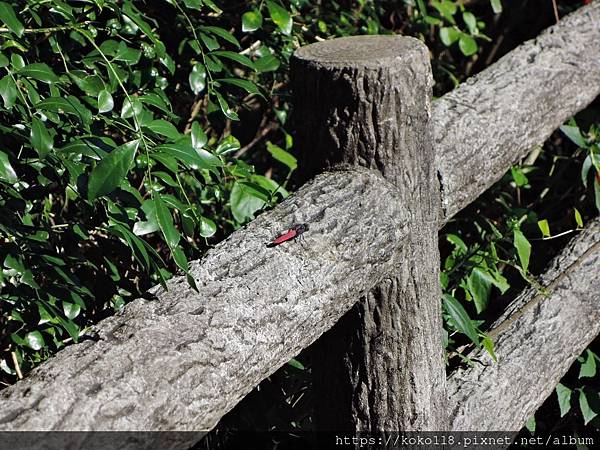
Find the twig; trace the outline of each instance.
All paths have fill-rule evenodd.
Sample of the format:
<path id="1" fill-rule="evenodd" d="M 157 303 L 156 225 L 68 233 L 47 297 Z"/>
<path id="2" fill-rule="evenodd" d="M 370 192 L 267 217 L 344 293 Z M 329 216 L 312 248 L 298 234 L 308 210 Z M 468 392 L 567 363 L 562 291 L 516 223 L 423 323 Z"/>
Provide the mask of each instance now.
<path id="1" fill-rule="evenodd" d="M 552 0 L 552 3 L 555 17 L 556 21 L 556 23 L 558 23 L 560 19 L 559 17 L 557 5 L 556 0 Z"/>
<path id="2" fill-rule="evenodd" d="M 262 121 L 258 131 L 254 138 L 246 145 L 238 150 L 235 154 L 235 157 L 238 158 L 244 154 L 253 147 L 260 141 L 269 133 L 277 128 L 277 122 L 273 121 L 266 125 L 266 115 Z"/>
<path id="3" fill-rule="evenodd" d="M 11 354 L 13 362 L 14 363 L 16 372 L 19 379 L 23 379 L 23 376 L 21 371 L 20 366 L 17 359 L 16 354 L 13 350 L 11 353 Z"/>
<path id="4" fill-rule="evenodd" d="M 25 29 L 22 31 L 26 34 L 47 33 L 55 32 L 56 31 L 73 30 L 85 25 L 92 23 L 92 21 L 87 21 L 73 25 L 60 26 L 52 27 L 41 28 L 31 29 Z M 5 32 L 10 32 L 11 30 L 6 27 L 0 27 L 0 33 Z"/>
<path id="5" fill-rule="evenodd" d="M 189 119 L 188 120 L 185 127 L 184 132 L 186 134 L 190 132 L 192 124 L 195 118 L 199 113 L 202 108 L 204 98 L 202 98 L 193 103 L 193 104 Z"/>
<path id="6" fill-rule="evenodd" d="M 239 53 L 239 54 L 246 55 L 250 53 L 259 48 L 262 43 L 261 40 L 258 40 L 252 44 L 247 48 L 240 52 Z"/>

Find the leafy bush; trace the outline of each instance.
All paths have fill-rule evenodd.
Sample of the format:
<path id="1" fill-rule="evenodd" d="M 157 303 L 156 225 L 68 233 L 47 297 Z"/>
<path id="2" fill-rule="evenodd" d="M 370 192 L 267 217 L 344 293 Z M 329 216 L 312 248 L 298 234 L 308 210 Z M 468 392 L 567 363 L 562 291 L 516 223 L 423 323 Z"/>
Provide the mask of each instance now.
<path id="1" fill-rule="evenodd" d="M 0 280 L 3 371 L 10 381 L 70 341 L 79 341 L 87 325 L 122 307 L 128 299 L 141 295 L 151 284 L 163 283 L 177 269 L 187 273 L 189 258 L 197 258 L 210 244 L 252 218 L 256 212 L 287 195 L 284 185 L 257 173 L 254 168 L 234 155 L 242 149 L 231 131 L 239 117 L 254 104 L 264 107 L 280 76 L 272 74 L 291 53 L 290 15 L 275 3 L 266 2 L 272 21 L 263 25 L 264 41 L 248 38 L 246 50 L 230 30 L 231 17 L 210 1 L 154 2 L 142 4 L 129 1 L 47 2 L 32 0 L 21 4 L 0 2 L 1 37 L 0 70 L 0 134 L 1 232 Z M 271 153 L 293 170 L 296 162 L 287 151 L 271 143 Z M 285 121 L 285 109 L 275 111 L 280 124 Z M 268 43 L 277 43 L 275 52 Z"/>

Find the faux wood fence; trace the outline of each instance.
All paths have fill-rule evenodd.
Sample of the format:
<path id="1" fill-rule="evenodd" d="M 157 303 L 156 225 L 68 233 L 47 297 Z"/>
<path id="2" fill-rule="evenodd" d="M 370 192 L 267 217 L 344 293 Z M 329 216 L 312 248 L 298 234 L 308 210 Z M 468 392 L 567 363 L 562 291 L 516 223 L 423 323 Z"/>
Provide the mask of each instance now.
<path id="1" fill-rule="evenodd" d="M 590 103 L 600 92 L 600 2 L 592 2 L 432 104 L 428 51 L 419 41 L 404 37 L 355 37 L 323 42 L 298 50 L 293 63 L 299 146 L 306 178 L 317 175 L 283 203 L 230 236 L 191 266 L 200 292 L 191 291 L 183 277 L 169 281 L 169 290 L 155 289 L 158 300 L 138 299 L 94 328 L 99 338 L 67 347 L 15 385 L 1 391 L 0 430 L 209 430 L 251 389 L 326 332 L 317 344 L 327 357 L 316 363 L 315 372 L 325 371 L 336 386 L 316 382 L 315 388 L 335 404 L 333 411 L 320 404 L 316 419 L 322 426 L 361 430 L 518 430 L 544 400 L 580 352 L 600 333 L 600 220 L 592 221 L 554 261 L 542 281 L 551 294 L 543 298 L 530 288 L 522 292 L 493 327 L 498 363 L 493 362 L 483 353 L 476 355 L 484 364 L 454 372 L 446 382 L 442 355 L 437 230 L 567 119 Z M 264 246 L 273 234 L 295 222 L 311 224 L 303 245 Z"/>

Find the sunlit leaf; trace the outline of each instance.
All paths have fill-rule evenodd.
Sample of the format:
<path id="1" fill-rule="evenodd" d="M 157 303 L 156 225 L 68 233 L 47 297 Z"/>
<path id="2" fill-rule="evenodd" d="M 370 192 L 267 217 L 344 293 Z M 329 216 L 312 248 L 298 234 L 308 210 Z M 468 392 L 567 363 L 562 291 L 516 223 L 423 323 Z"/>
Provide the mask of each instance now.
<path id="1" fill-rule="evenodd" d="M 242 16 L 242 32 L 250 32 L 255 31 L 261 28 L 263 19 L 261 13 L 257 10 L 245 12 Z"/>
<path id="2" fill-rule="evenodd" d="M 38 153 L 41 159 L 45 158 L 48 154 L 53 148 L 54 144 L 52 137 L 46 128 L 43 122 L 36 117 L 32 117 L 32 126 L 30 135 L 31 143 L 33 147 Z"/>
<path id="3" fill-rule="evenodd" d="M 529 242 L 520 230 L 516 229 L 514 232 L 514 238 L 513 242 L 515 247 L 517 251 L 521 266 L 525 272 L 528 270 L 529 263 L 531 251 L 531 245 Z"/>
<path id="4" fill-rule="evenodd" d="M 295 157 L 289 153 L 278 146 L 268 141 L 267 144 L 267 149 L 268 151 L 274 159 L 282 163 L 286 166 L 292 171 L 297 168 L 297 161 Z"/>
<path id="5" fill-rule="evenodd" d="M 468 35 L 463 33 L 459 40 L 459 47 L 462 53 L 466 56 L 470 56 L 476 53 L 478 49 L 478 46 L 474 38 Z"/>
<path id="6" fill-rule="evenodd" d="M 105 156 L 91 172 L 88 183 L 88 199 L 92 200 L 96 198 L 110 193 L 122 183 L 133 163 L 136 152 L 139 145 L 139 140 L 134 140 L 115 149 Z"/>
<path id="7" fill-rule="evenodd" d="M 580 129 L 576 126 L 566 125 L 561 125 L 560 129 L 571 141 L 581 148 L 587 148 L 587 144 L 584 138 L 581 133 Z"/>
<path id="8" fill-rule="evenodd" d="M 0 180 L 11 184 L 16 183 L 18 179 L 15 171 L 10 162 L 7 154 L 1 151 L 0 152 Z"/>
<path id="9" fill-rule="evenodd" d="M 590 406 L 586 395 L 583 389 L 579 389 L 579 402 L 580 410 L 584 419 L 584 425 L 586 425 L 598 415 L 598 413 L 592 410 Z"/>
<path id="10" fill-rule="evenodd" d="M 572 390 L 565 386 L 559 383 L 556 388 L 556 392 L 558 399 L 560 410 L 560 417 L 564 417 L 571 409 L 571 400 Z"/>
<path id="11" fill-rule="evenodd" d="M 273 21 L 279 28 L 283 34 L 287 35 L 291 34 L 293 22 L 291 16 L 287 10 L 274 1 L 267 0 L 267 6 L 270 16 Z"/>
<path id="12" fill-rule="evenodd" d="M 206 85 L 206 71 L 203 65 L 199 64 L 195 64 L 192 69 L 189 76 L 189 84 L 193 92 L 197 95 L 205 89 Z"/>
<path id="13" fill-rule="evenodd" d="M 33 331 L 28 333 L 25 337 L 26 344 L 32 349 L 36 351 L 40 350 L 45 346 L 45 342 L 42 334 L 38 331 Z"/>
<path id="14" fill-rule="evenodd" d="M 114 101 L 111 93 L 107 90 L 101 90 L 98 95 L 98 107 L 99 113 L 104 113 L 109 112 L 113 109 L 114 105 Z"/>
<path id="15" fill-rule="evenodd" d="M 172 249 L 178 246 L 180 235 L 176 228 L 174 227 L 172 214 L 159 195 L 155 195 L 153 199 L 159 227 L 163 235 L 168 246 Z"/>
<path id="16" fill-rule="evenodd" d="M 11 5 L 5 2 L 0 2 L 0 19 L 8 28 L 11 31 L 19 37 L 23 35 L 25 27 L 17 17 L 13 8 Z"/>
<path id="17" fill-rule="evenodd" d="M 455 298 L 447 294 L 443 294 L 443 304 L 446 311 L 450 317 L 452 323 L 456 329 L 470 338 L 473 343 L 479 346 L 479 341 L 478 334 L 473 323 L 465 310 L 459 302 Z"/>
<path id="18" fill-rule="evenodd" d="M 191 129 L 191 133 L 192 145 L 194 149 L 198 150 L 202 149 L 208 140 L 207 136 L 202 128 L 198 122 L 193 122 Z"/>
<path id="19" fill-rule="evenodd" d="M 587 349 L 586 352 L 586 356 L 585 360 L 580 367 L 579 378 L 590 377 L 595 377 L 597 369 L 596 366 L 596 356 L 591 350 Z"/>
<path id="20" fill-rule="evenodd" d="M 550 230 L 548 222 L 546 219 L 544 219 L 537 222 L 538 226 L 544 237 L 550 237 Z"/>

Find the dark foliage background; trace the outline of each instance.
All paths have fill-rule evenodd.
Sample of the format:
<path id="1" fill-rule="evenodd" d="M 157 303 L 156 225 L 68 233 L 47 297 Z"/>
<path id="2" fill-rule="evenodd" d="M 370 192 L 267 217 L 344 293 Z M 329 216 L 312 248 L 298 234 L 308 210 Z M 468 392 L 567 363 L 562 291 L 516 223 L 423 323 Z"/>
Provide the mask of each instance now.
<path id="1" fill-rule="evenodd" d="M 289 194 L 299 162 L 294 156 L 288 65 L 293 50 L 307 43 L 346 35 L 398 33 L 418 37 L 430 47 L 438 97 L 556 21 L 552 0 L 413 0 L 395 1 L 265 0 L 257 1 L 167 0 L 129 1 L 97 0 L 25 0 L 0 3 L 0 386 L 10 385 L 59 349 L 84 337 L 87 328 L 178 272 L 187 273 L 189 260 L 199 258 L 208 248 Z M 482 345 L 493 355 L 493 342 L 484 334 L 485 327 L 526 284 L 534 285 L 546 262 L 600 209 L 600 117 L 597 103 L 566 124 L 444 229 L 440 236 L 449 370 L 459 364 L 469 364 L 468 351 Z M 208 448 L 233 446 L 240 430 L 278 431 L 291 440 L 294 431 L 311 431 L 310 348 L 264 382 L 239 405 L 201 445 Z M 600 378 L 596 370 L 598 341 L 584 353 L 524 433 L 561 429 L 575 431 L 598 426 Z M 557 12 L 562 16 L 588 1 L 557 1 Z M 263 447 L 273 446 L 267 434 Z"/>

